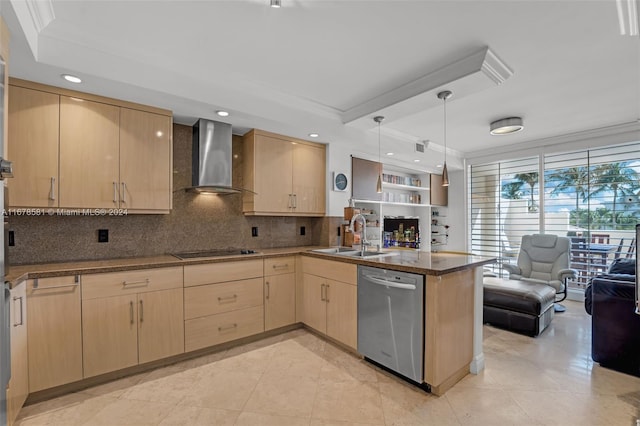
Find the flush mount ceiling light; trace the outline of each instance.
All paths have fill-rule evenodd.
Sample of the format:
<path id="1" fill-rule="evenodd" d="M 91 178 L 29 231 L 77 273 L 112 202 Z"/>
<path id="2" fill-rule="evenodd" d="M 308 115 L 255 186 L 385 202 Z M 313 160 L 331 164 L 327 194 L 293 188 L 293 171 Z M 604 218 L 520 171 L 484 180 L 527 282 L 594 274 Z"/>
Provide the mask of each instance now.
<path id="1" fill-rule="evenodd" d="M 229 112 L 223 110 L 220 110 L 216 111 L 216 113 L 218 116 L 225 117 L 229 116 Z"/>
<path id="2" fill-rule="evenodd" d="M 637 0 L 616 0 L 616 4 L 618 15 L 620 30 L 620 35 L 639 36 L 639 20 Z"/>
<path id="3" fill-rule="evenodd" d="M 490 135 L 505 135 L 515 133 L 521 131 L 524 127 L 522 118 L 518 117 L 510 117 L 494 121 L 490 125 Z"/>
<path id="4" fill-rule="evenodd" d="M 270 7 L 275 8 L 280 8 L 281 6 L 281 0 L 270 0 Z"/>
<path id="5" fill-rule="evenodd" d="M 382 193 L 382 173 L 381 152 L 381 148 L 380 129 L 381 123 L 384 119 L 384 116 L 376 116 L 372 119 L 378 124 L 378 136 L 379 158 L 379 170 L 376 188 L 376 192 L 378 193 Z"/>
<path id="6" fill-rule="evenodd" d="M 442 186 L 449 186 L 448 172 L 446 163 L 447 151 L 447 140 L 446 117 L 446 103 L 447 99 L 451 98 L 453 94 L 450 90 L 446 90 L 438 93 L 437 96 L 439 99 L 443 100 L 443 105 L 444 117 L 443 121 L 444 125 L 443 127 L 444 131 L 443 133 L 444 147 L 444 158 L 442 174 Z"/>
<path id="7" fill-rule="evenodd" d="M 82 80 L 78 77 L 73 75 L 67 74 L 62 74 L 61 77 L 65 79 L 65 80 L 69 82 L 78 84 L 82 82 Z"/>

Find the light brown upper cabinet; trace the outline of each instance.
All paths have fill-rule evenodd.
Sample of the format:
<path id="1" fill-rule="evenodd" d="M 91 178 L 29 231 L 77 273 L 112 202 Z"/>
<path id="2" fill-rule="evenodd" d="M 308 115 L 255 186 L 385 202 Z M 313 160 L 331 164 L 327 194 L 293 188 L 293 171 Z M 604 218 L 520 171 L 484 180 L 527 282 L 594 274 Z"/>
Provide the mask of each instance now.
<path id="1" fill-rule="evenodd" d="M 9 201 L 12 207 L 58 207 L 58 181 L 59 95 L 10 85 L 8 90 L 9 94 L 8 142 L 7 146 L 8 156 L 13 163 L 14 171 L 14 178 L 7 180 L 10 193 Z"/>
<path id="2" fill-rule="evenodd" d="M 442 175 L 432 174 L 430 176 L 430 204 L 434 206 L 448 206 L 448 186 L 442 186 Z"/>
<path id="3" fill-rule="evenodd" d="M 11 193 L 9 200 L 11 207 L 39 207 L 79 209 L 120 208 L 132 213 L 169 213 L 172 200 L 172 119 L 169 111 L 15 79 L 11 79 L 9 92 L 9 154 L 14 162 L 15 178 L 10 183 Z"/>
<path id="4" fill-rule="evenodd" d="M 117 186 L 119 182 L 119 108 L 115 106 L 74 97 L 60 96 L 60 197 L 59 206 L 63 208 L 109 208 L 118 207 Z"/>
<path id="5" fill-rule="evenodd" d="M 243 211 L 245 215 L 312 216 L 321 216 L 325 215 L 326 179 L 326 154 L 324 145 L 312 143 L 254 129 L 244 136 L 244 177 L 243 182 L 244 188 L 253 191 L 243 193 Z"/>
<path id="6" fill-rule="evenodd" d="M 121 208 L 125 208 L 137 210 L 167 210 L 171 209 L 172 193 L 172 175 L 171 171 L 172 163 L 172 124 L 171 117 L 163 115 L 127 108 L 120 108 L 120 180 Z"/>

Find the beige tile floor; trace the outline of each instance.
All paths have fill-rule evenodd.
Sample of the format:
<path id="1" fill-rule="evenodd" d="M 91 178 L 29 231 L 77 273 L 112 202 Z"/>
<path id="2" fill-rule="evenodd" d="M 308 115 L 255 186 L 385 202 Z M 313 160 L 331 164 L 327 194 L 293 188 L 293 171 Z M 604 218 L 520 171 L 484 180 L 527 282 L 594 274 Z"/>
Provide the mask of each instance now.
<path id="1" fill-rule="evenodd" d="M 484 326 L 484 350 L 487 368 L 479 375 L 469 375 L 442 397 L 433 396 L 409 385 L 302 329 L 222 352 L 173 365 L 25 407 L 21 413 L 18 424 L 27 425 L 310 425 L 604 425 L 635 426 L 640 414 L 640 379 L 600 367 L 590 359 L 590 320 L 579 302 L 567 302 L 567 313 L 557 315 L 549 329 L 536 339 Z"/>

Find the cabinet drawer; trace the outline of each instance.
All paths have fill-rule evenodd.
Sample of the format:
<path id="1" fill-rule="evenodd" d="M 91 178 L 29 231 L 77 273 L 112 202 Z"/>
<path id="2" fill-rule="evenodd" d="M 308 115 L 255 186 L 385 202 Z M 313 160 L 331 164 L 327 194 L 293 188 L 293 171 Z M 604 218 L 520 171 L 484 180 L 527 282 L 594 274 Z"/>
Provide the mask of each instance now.
<path id="1" fill-rule="evenodd" d="M 264 275 L 267 276 L 277 275 L 291 273 L 295 272 L 295 256 L 289 256 L 285 257 L 268 258 L 264 260 Z"/>
<path id="2" fill-rule="evenodd" d="M 259 306 L 263 304 L 263 278 L 248 279 L 250 280 L 235 281 L 226 283 L 212 284 L 185 288 L 185 319 L 190 319 L 242 309 L 255 306 Z"/>
<path id="3" fill-rule="evenodd" d="M 264 331 L 264 311 L 262 306 L 258 306 L 249 308 L 185 321 L 185 349 L 187 352 L 260 333 Z"/>
<path id="4" fill-rule="evenodd" d="M 98 274 L 90 274 L 82 276 L 82 296 L 83 300 L 104 297 L 116 296 L 126 294 L 131 294 L 182 287 L 183 281 L 182 267 L 177 267 L 148 269 Z"/>
<path id="5" fill-rule="evenodd" d="M 303 256 L 302 259 L 302 266 L 304 274 L 310 274 L 354 285 L 357 285 L 357 266 L 353 264 L 336 261 L 332 261 L 309 257 Z"/>
<path id="6" fill-rule="evenodd" d="M 184 283 L 185 287 L 248 279 L 262 277 L 263 275 L 263 259 L 254 259 L 245 261 L 235 261 L 192 265 L 184 266 Z"/>

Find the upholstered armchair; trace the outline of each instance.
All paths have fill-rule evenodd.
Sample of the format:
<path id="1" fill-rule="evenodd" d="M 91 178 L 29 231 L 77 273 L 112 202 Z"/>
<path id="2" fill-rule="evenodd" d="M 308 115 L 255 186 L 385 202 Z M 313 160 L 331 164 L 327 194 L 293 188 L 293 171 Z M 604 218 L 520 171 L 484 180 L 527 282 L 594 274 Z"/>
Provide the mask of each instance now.
<path id="1" fill-rule="evenodd" d="M 569 238 L 545 234 L 523 235 L 516 265 L 503 263 L 502 267 L 509 272 L 509 279 L 549 285 L 556 290 L 556 303 L 564 300 L 567 295 L 567 280 L 577 276 L 577 271 L 570 268 L 570 258 L 571 242 Z M 556 312 L 561 312 L 566 309 L 557 303 L 553 306 Z"/>

